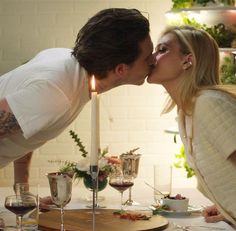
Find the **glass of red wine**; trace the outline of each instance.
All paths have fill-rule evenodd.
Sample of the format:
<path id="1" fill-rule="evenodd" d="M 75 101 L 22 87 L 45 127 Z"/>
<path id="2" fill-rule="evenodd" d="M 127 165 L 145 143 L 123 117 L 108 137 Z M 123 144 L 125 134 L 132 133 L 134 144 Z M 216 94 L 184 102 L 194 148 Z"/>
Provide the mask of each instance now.
<path id="1" fill-rule="evenodd" d="M 25 195 L 10 195 L 12 196 L 7 196 L 5 199 L 5 208 L 14 213 L 15 215 L 16 213 L 17 219 L 16 226 L 19 231 L 23 230 L 22 227 L 22 217 L 29 212 L 35 209 L 37 205 L 36 197 L 35 196 Z"/>
<path id="2" fill-rule="evenodd" d="M 121 205 L 120 209 L 123 210 L 123 192 L 129 188 L 133 186 L 133 178 L 130 176 L 124 175 L 121 173 L 114 173 L 116 174 L 111 174 L 109 178 L 109 185 L 119 191 L 121 195 Z"/>

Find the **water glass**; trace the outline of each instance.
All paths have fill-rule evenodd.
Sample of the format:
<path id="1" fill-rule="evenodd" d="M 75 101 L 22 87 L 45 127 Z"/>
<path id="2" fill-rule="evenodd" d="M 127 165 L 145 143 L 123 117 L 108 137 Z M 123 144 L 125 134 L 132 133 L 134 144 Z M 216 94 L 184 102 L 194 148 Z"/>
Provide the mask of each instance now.
<path id="1" fill-rule="evenodd" d="M 171 194 L 172 184 L 172 166 L 169 164 L 161 163 L 159 164 L 155 164 L 154 167 L 154 201 L 158 204 L 159 204 L 161 199 L 170 195 Z"/>

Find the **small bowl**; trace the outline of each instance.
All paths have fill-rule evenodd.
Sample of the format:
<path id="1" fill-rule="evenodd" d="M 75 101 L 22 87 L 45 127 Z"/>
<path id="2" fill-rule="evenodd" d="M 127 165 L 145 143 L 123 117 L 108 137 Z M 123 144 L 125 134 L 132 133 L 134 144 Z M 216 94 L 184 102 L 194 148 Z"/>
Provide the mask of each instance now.
<path id="1" fill-rule="evenodd" d="M 180 199 L 176 199 L 176 197 L 167 197 L 169 198 L 165 198 L 161 199 L 161 205 L 163 206 L 165 206 L 163 205 L 168 206 L 169 209 L 174 211 L 181 212 L 186 212 L 188 210 L 189 200 L 188 198 L 184 197 L 183 197 Z"/>

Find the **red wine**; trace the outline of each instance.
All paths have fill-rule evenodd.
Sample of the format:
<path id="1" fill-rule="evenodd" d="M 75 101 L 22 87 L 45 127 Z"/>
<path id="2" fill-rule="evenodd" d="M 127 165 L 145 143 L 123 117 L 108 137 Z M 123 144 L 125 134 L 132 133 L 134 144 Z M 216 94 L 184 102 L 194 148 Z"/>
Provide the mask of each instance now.
<path id="1" fill-rule="evenodd" d="M 36 205 L 34 204 L 24 205 L 20 205 L 15 204 L 11 205 L 5 205 L 5 208 L 9 210 L 17 215 L 21 215 L 22 216 L 29 212 L 30 211 L 36 208 Z"/>
<path id="2" fill-rule="evenodd" d="M 134 183 L 132 182 L 127 182 L 119 183 L 113 182 L 115 183 L 109 183 L 111 187 L 112 187 L 121 192 L 125 192 L 124 191 L 132 186 L 133 186 Z"/>

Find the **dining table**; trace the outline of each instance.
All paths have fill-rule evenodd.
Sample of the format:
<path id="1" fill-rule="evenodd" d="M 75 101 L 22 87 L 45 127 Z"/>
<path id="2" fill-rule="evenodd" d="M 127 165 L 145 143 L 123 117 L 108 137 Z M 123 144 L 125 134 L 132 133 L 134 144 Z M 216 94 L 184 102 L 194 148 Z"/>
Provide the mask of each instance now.
<path id="1" fill-rule="evenodd" d="M 203 208 L 207 206 L 211 206 L 212 202 L 210 201 L 194 187 L 180 188 L 176 187 L 172 189 L 172 195 L 180 194 L 189 199 L 190 210 L 185 213 L 177 213 L 173 212 L 167 213 L 160 213 L 152 216 L 158 216 L 168 222 L 160 229 L 146 229 L 149 230 L 182 231 L 215 231 L 219 230 L 226 231 L 236 231 L 235 227 L 224 221 L 213 223 L 206 223 L 201 213 Z M 137 178 L 132 189 L 132 199 L 136 202 L 135 205 L 125 205 L 124 209 L 128 211 L 152 213 L 155 207 L 154 196 L 153 189 L 147 185 L 145 181 Z M 65 206 L 65 214 L 80 211 L 91 211 L 92 201 L 92 192 L 90 191 L 84 186 L 82 181 L 75 181 L 73 184 L 71 201 Z M 102 191 L 98 192 L 98 207 L 94 210 L 103 211 L 105 215 L 107 211 L 115 211 L 120 209 L 121 203 L 120 193 L 109 185 Z M 14 225 L 15 221 L 15 215 L 4 208 L 4 200 L 6 196 L 14 193 L 13 188 L 11 187 L 0 187 L 0 218 L 5 219 L 6 225 Z M 40 197 L 50 196 L 50 191 L 49 186 L 39 186 L 38 187 Z M 126 190 L 123 195 L 123 203 L 128 199 L 128 190 Z M 44 212 L 41 212 L 39 219 L 40 224 L 40 217 L 45 217 Z M 51 211 L 56 210 L 55 206 L 51 206 Z M 74 231 L 80 231 L 79 225 Z M 118 227 L 112 231 L 118 230 L 124 231 Z M 125 221 L 134 224 L 136 221 Z M 40 229 L 40 225 L 38 230 L 44 231 L 44 229 Z M 137 227 L 137 231 L 142 229 Z M 148 184 L 153 185 L 149 181 Z M 110 231 L 112 230 L 102 230 L 105 231 Z M 95 213 L 95 220 L 96 218 L 96 211 Z M 66 215 L 65 220 L 66 222 Z"/>

